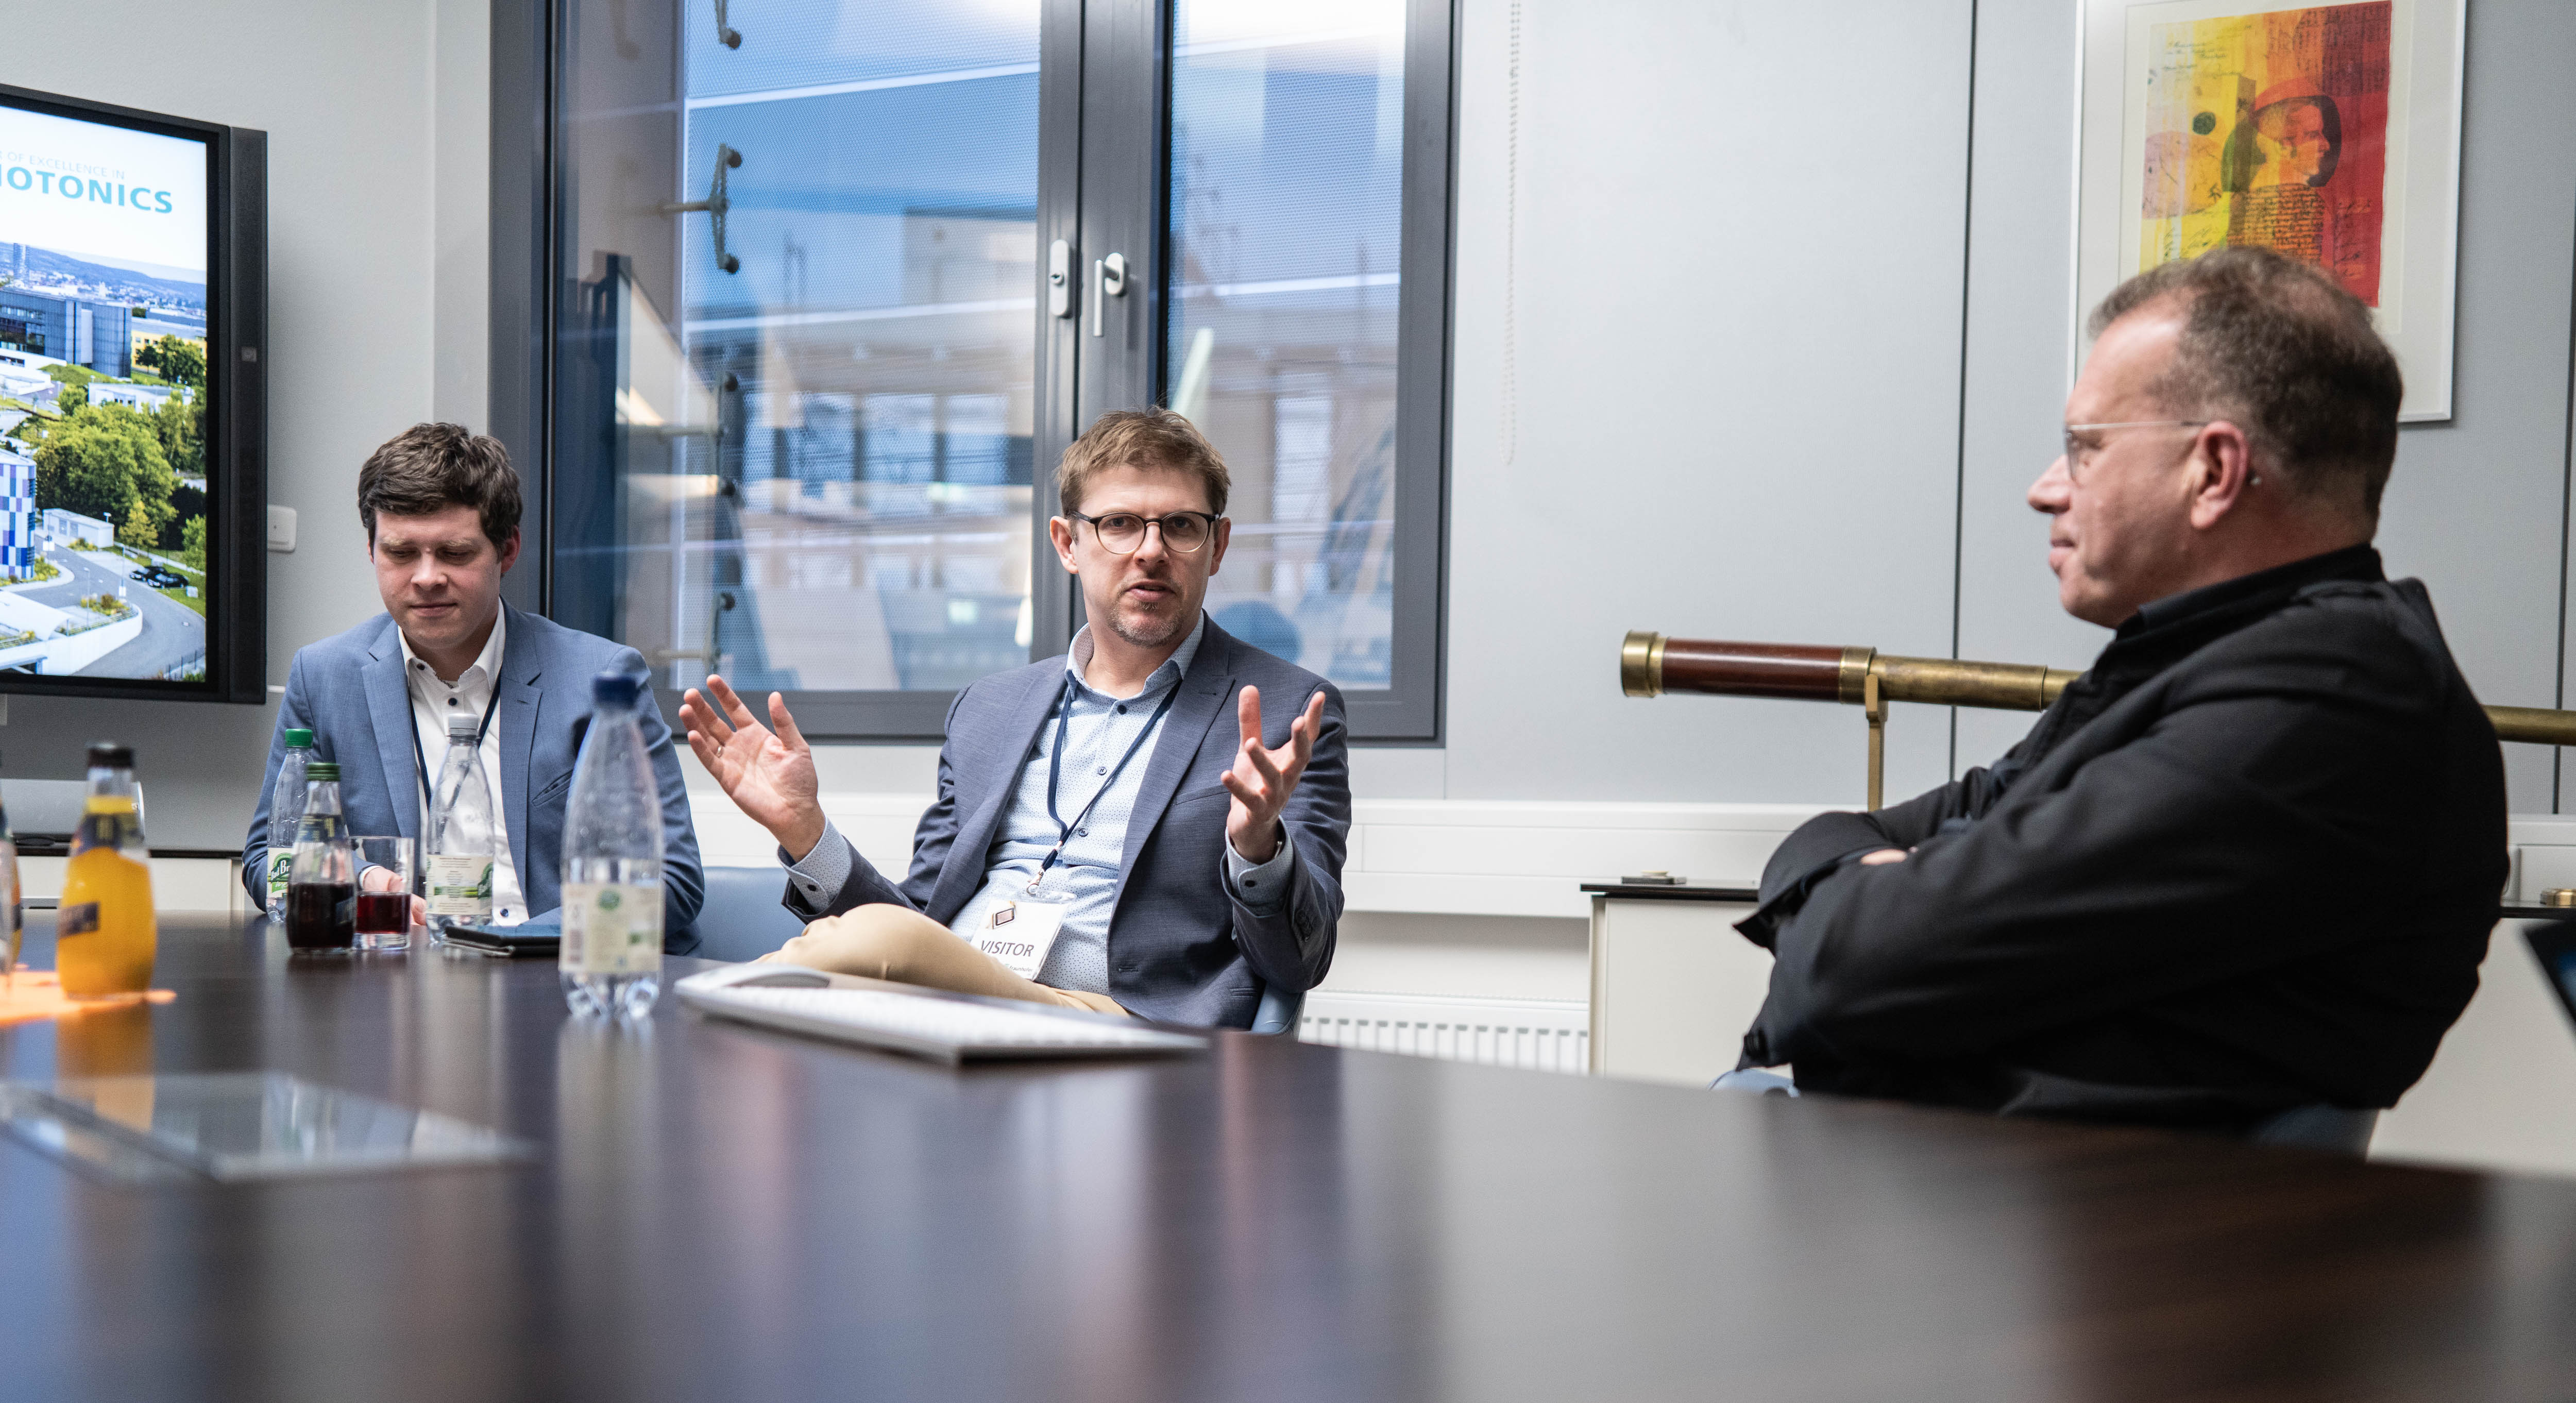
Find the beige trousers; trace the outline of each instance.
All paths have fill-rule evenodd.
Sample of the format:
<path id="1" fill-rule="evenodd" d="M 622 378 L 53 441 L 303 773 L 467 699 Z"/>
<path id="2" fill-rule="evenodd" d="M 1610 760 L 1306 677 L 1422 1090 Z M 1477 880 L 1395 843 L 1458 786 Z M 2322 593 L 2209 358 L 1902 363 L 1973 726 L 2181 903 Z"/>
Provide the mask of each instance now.
<path id="1" fill-rule="evenodd" d="M 869 904 L 810 924 L 804 933 L 764 959 L 840 973 L 949 991 L 1123 1015 L 1128 1011 L 1104 995 L 1056 989 L 1022 978 L 921 913 L 897 904 Z"/>

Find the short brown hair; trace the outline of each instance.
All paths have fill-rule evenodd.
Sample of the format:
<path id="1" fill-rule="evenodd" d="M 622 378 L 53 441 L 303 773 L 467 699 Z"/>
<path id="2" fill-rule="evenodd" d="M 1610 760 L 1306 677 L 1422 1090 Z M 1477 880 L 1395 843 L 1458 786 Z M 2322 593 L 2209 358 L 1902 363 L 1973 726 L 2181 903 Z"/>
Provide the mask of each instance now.
<path id="1" fill-rule="evenodd" d="M 2245 430 L 2255 451 L 2295 495 L 2314 500 L 2337 488 L 2355 491 L 2373 521 L 2395 456 L 2403 380 L 2394 356 L 2371 324 L 2369 308 L 2320 270 L 2270 250 L 2248 247 L 2217 250 L 2189 261 L 2164 264 L 2121 283 L 2092 314 L 2089 331 L 2096 337 L 2122 317 L 2161 300 L 2178 301 L 2185 317 L 2171 366 L 2155 388 L 2159 402 L 2176 415 L 2229 418 Z"/>
<path id="2" fill-rule="evenodd" d="M 500 549 L 518 532 L 523 507 L 519 479 L 501 442 L 451 423 L 421 423 L 376 448 L 360 469 L 357 506 L 371 544 L 379 511 L 400 516 L 427 516 L 457 504 L 476 508 L 484 534 Z"/>
<path id="3" fill-rule="evenodd" d="M 1061 509 L 1078 510 L 1093 474 L 1119 466 L 1160 467 L 1192 473 L 1204 484 L 1211 513 L 1224 515 L 1230 489 L 1230 474 L 1221 456 L 1189 419 L 1162 406 L 1106 412 L 1065 451 L 1055 476 Z"/>

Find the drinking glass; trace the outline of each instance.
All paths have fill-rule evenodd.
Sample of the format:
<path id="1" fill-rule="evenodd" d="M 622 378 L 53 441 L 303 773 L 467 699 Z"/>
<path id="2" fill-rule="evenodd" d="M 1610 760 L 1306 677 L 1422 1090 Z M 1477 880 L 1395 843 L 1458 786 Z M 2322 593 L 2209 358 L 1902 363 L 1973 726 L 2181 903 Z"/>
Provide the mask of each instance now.
<path id="1" fill-rule="evenodd" d="M 370 951 L 394 951 L 408 948 L 418 876 L 415 839 L 396 836 L 357 836 L 351 840 L 360 875 L 355 924 L 357 948 Z"/>

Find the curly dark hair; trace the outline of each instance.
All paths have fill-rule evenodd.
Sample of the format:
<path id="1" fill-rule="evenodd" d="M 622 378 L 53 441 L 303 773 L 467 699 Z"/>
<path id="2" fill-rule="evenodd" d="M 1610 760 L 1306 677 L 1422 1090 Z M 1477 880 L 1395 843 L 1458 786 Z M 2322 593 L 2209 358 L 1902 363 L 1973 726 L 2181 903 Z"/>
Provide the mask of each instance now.
<path id="1" fill-rule="evenodd" d="M 372 544 L 379 511 L 401 516 L 429 515 L 458 504 L 476 508 L 484 534 L 500 549 L 518 532 L 523 506 L 519 478 L 502 443 L 450 423 L 420 423 L 375 449 L 359 470 L 358 510 Z"/>

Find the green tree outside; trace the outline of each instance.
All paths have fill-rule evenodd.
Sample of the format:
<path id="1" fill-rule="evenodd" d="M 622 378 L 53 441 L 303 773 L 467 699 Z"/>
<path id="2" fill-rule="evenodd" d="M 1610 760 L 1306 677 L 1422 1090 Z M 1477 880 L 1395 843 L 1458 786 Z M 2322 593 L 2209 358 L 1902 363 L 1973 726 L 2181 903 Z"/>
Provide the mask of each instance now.
<path id="1" fill-rule="evenodd" d="M 158 546 L 177 518 L 171 499 L 178 485 L 152 420 L 125 405 L 83 407 L 49 432 L 33 454 L 37 464 L 36 503 L 39 509 L 59 507 L 92 517 L 113 518 L 119 542 L 149 549 Z"/>
<path id="2" fill-rule="evenodd" d="M 163 335 L 145 343 L 134 355 L 135 364 L 150 368 L 169 381 L 202 392 L 206 382 L 207 361 L 202 343 L 172 335 Z"/>
<path id="3" fill-rule="evenodd" d="M 205 570 L 206 558 L 206 538 L 207 522 L 203 516 L 187 518 L 183 525 L 183 543 L 180 556 L 190 568 L 201 573 Z"/>
<path id="4" fill-rule="evenodd" d="M 200 477 L 204 475 L 202 437 L 202 395 L 195 396 L 198 402 L 184 402 L 175 393 L 163 401 L 151 416 L 165 459 L 177 477 Z"/>

